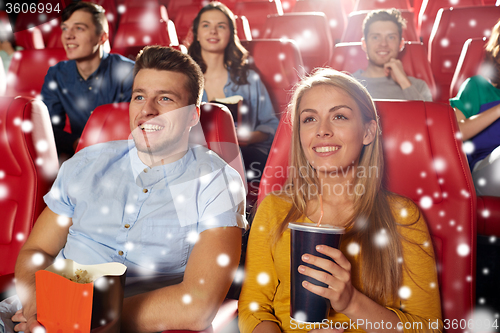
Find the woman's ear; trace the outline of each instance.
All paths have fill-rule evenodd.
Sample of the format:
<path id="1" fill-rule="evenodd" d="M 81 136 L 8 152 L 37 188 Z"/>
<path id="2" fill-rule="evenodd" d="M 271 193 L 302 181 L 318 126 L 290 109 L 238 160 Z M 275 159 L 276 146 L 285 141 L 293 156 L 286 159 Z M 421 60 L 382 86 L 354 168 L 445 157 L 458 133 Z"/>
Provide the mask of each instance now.
<path id="1" fill-rule="evenodd" d="M 365 125 L 365 132 L 363 140 L 363 144 L 366 145 L 368 145 L 373 142 L 377 134 L 377 124 L 375 120 L 371 120 L 368 124 Z"/>

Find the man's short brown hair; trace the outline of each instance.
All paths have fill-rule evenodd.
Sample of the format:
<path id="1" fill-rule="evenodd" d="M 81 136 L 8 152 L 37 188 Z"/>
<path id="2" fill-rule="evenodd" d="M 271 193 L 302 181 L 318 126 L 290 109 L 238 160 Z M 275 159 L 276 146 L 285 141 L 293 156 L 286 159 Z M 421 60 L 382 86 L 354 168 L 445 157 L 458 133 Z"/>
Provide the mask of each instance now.
<path id="1" fill-rule="evenodd" d="M 141 50 L 137 56 L 134 68 L 134 78 L 140 70 L 145 69 L 163 70 L 181 73 L 187 76 L 186 89 L 189 95 L 188 100 L 189 105 L 194 104 L 200 107 L 204 84 L 204 77 L 198 64 L 188 55 L 169 47 L 155 45 L 153 46 L 147 46 Z"/>
<path id="2" fill-rule="evenodd" d="M 61 15 L 62 23 L 68 20 L 72 15 L 75 11 L 81 10 L 87 12 L 91 14 L 93 23 L 96 27 L 96 35 L 99 36 L 103 30 L 107 34 L 109 30 L 108 26 L 108 22 L 105 15 L 105 11 L 102 6 L 92 3 L 84 1 L 79 1 L 75 2 L 71 2 L 68 6 L 64 8 Z"/>
<path id="3" fill-rule="evenodd" d="M 401 12 L 394 8 L 390 9 L 386 9 L 376 10 L 369 12 L 363 22 L 363 26 L 362 27 L 365 40 L 367 39 L 370 25 L 375 22 L 380 21 L 390 21 L 396 24 L 398 28 L 399 37 L 400 41 L 402 37 L 402 31 L 406 26 L 406 20 L 402 16 Z"/>

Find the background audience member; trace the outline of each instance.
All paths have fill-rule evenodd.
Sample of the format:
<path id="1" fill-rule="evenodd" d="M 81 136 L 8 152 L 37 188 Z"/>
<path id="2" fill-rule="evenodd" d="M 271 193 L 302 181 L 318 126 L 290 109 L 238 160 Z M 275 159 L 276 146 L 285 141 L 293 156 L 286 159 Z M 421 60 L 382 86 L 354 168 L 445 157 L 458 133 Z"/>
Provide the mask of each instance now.
<path id="1" fill-rule="evenodd" d="M 486 56 L 483 66 L 488 69 L 484 72 L 486 76 L 477 75 L 467 79 L 462 85 L 456 97 L 450 99 L 450 104 L 454 108 L 463 140 L 470 140 L 474 146 L 474 150 L 468 157 L 477 195 L 500 196 L 500 120 L 500 64 L 500 20 L 493 28 L 490 38 L 486 46 Z"/>
<path id="2" fill-rule="evenodd" d="M 353 76 L 364 84 L 373 99 L 392 99 L 415 100 L 432 101 L 432 97 L 430 89 L 424 81 L 407 75 L 404 70 L 401 62 L 398 58 L 399 54 L 404 48 L 404 40 L 402 37 L 402 29 L 406 27 L 406 22 L 399 11 L 395 9 L 390 9 L 386 10 L 376 10 L 369 13 L 366 17 L 363 23 L 363 29 L 362 48 L 366 52 L 368 61 L 368 67 L 354 72 Z"/>
<path id="3" fill-rule="evenodd" d="M 48 107 L 53 126 L 58 153 L 61 161 L 73 155 L 84 127 L 91 113 L 97 106 L 110 103 L 130 101 L 133 69 L 134 62 L 120 55 L 114 54 L 108 54 L 103 51 L 103 45 L 108 39 L 108 26 L 103 7 L 89 2 L 79 1 L 70 4 L 62 11 L 62 32 L 61 39 L 69 61 L 63 61 L 52 67 L 47 72 L 41 94 L 44 102 Z M 71 133 L 64 131 L 67 116 L 71 126 Z"/>
<path id="4" fill-rule="evenodd" d="M 5 28 L 0 22 L 1 27 L 0 28 L 0 57 L 3 64 L 5 73 L 7 73 L 13 56 L 15 51 L 23 50 L 23 48 L 16 45 L 15 40 L 14 34 Z"/>
<path id="5" fill-rule="evenodd" d="M 382 188 L 383 160 L 380 130 L 376 109 L 367 91 L 351 76 L 329 69 L 320 69 L 300 82 L 293 96 L 290 109 L 292 122 L 291 172 L 284 190 L 267 195 L 259 207 L 251 228 L 246 263 L 246 275 L 239 303 L 239 326 L 242 333 L 291 332 L 290 303 L 290 239 L 289 222 L 319 222 L 324 215 L 323 223 L 347 228 L 339 250 L 321 244 L 317 251 L 332 258 L 335 263 L 310 254 L 303 256 L 302 260 L 324 270 L 323 272 L 299 265 L 299 272 L 327 284 L 328 289 L 310 283 L 301 285 L 306 289 L 330 300 L 331 308 L 328 320 L 334 323 L 363 320 L 367 322 L 390 322 L 395 330 L 398 323 L 418 322 L 428 329 L 429 322 L 439 320 L 442 328 L 439 290 L 430 283 L 438 280 L 432 246 L 424 246 L 431 241 L 425 220 L 416 205 L 410 200 L 389 192 Z M 402 285 L 413 291 L 410 297 L 403 299 L 397 294 Z M 359 170 L 368 170 L 373 167 L 379 172 L 368 175 L 360 176 Z M 361 247 L 361 252 L 346 251 L 350 244 Z M 374 241 L 377 235 L 383 235 L 383 245 Z M 382 331 L 369 329 L 360 324 L 359 330 L 374 332 Z M 262 284 L 262 274 L 270 280 Z M 339 195 L 338 186 L 343 189 Z"/>
<path id="6" fill-rule="evenodd" d="M 246 170 L 252 170 L 255 177 L 251 177 L 252 173 L 247 173 L 249 182 L 253 179 L 260 179 L 279 122 L 274 113 L 272 102 L 267 91 L 258 74 L 247 65 L 248 51 L 241 45 L 236 32 L 234 14 L 223 4 L 219 2 L 212 2 L 202 8 L 193 22 L 192 30 L 194 38 L 189 48 L 189 54 L 200 66 L 205 76 L 205 87 L 202 100 L 205 102 L 237 95 L 243 96 L 242 123 L 237 123 L 237 134 Z"/>

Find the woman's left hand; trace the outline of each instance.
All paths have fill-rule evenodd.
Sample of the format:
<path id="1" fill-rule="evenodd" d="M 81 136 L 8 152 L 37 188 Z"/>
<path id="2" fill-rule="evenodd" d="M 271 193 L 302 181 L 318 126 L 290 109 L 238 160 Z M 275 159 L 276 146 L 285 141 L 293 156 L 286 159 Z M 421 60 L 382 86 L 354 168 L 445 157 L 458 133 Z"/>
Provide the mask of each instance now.
<path id="1" fill-rule="evenodd" d="M 318 245 L 316 248 L 317 251 L 333 259 L 335 262 L 330 260 L 314 256 L 310 254 L 304 254 L 301 259 L 307 263 L 323 269 L 325 272 L 310 268 L 304 265 L 300 265 L 298 269 L 300 273 L 313 278 L 328 285 L 328 287 L 321 287 L 305 281 L 303 283 L 303 287 L 312 292 L 318 295 L 329 299 L 332 307 L 335 311 L 343 313 L 350 305 L 352 308 L 354 296 L 357 291 L 352 285 L 351 280 L 351 264 L 340 250 L 324 245 Z"/>

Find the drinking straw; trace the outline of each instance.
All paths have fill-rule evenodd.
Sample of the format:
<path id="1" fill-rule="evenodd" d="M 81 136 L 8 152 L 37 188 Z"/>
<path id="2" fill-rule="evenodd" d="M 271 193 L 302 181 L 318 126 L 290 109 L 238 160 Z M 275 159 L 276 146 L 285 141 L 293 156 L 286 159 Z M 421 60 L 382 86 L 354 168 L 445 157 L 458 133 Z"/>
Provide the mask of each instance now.
<path id="1" fill-rule="evenodd" d="M 320 211 L 320 217 L 318 221 L 316 226 L 318 227 L 322 224 L 321 223 L 324 213 L 323 207 L 322 194 L 319 194 Z"/>

